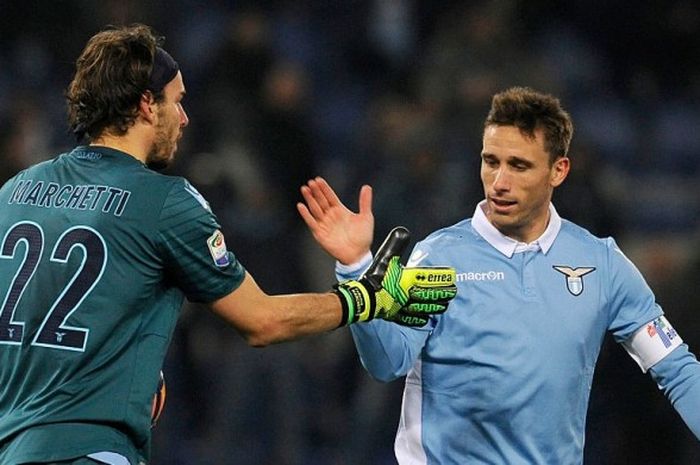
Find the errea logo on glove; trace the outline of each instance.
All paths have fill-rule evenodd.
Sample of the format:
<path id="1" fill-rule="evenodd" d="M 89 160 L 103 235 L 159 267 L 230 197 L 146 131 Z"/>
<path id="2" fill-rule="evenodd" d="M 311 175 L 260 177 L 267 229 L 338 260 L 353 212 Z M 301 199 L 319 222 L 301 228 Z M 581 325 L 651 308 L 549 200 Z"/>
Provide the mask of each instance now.
<path id="1" fill-rule="evenodd" d="M 433 282 L 448 283 L 452 282 L 452 276 L 448 275 L 440 274 L 436 275 L 432 274 L 428 274 L 428 282 Z"/>
<path id="2" fill-rule="evenodd" d="M 469 281 L 501 281 L 505 280 L 505 273 L 501 271 L 488 271 L 484 272 L 469 272 L 457 273 L 456 277 L 458 282 Z"/>
<path id="3" fill-rule="evenodd" d="M 416 274 L 416 281 L 426 281 L 430 283 L 452 283 L 452 276 L 444 274 L 421 274 Z"/>

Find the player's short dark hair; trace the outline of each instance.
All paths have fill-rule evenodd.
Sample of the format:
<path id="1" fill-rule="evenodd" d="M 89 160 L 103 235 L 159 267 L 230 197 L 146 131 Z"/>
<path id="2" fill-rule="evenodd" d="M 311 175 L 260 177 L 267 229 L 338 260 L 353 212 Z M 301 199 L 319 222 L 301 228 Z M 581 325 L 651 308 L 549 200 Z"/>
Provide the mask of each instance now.
<path id="1" fill-rule="evenodd" d="M 101 135 L 107 130 L 115 135 L 124 135 L 134 123 L 138 114 L 138 104 L 143 94 L 147 91 L 154 60 L 155 48 L 161 45 L 164 39 L 156 35 L 150 27 L 140 24 L 118 27 L 110 26 L 94 35 L 88 42 L 77 60 L 75 75 L 66 92 L 70 128 L 80 140 L 84 136 L 91 140 Z M 164 94 L 162 90 L 152 93 L 156 102 L 162 101 Z"/>
<path id="2" fill-rule="evenodd" d="M 526 136 L 534 139 L 536 130 L 542 130 L 544 137 L 544 148 L 550 156 L 550 163 L 558 158 L 567 156 L 573 133 L 573 124 L 570 116 L 562 107 L 559 100 L 551 95 L 538 92 L 526 87 L 512 87 L 493 96 L 491 108 L 486 118 L 484 125 L 486 127 L 493 125 L 504 126 L 515 126 Z"/>

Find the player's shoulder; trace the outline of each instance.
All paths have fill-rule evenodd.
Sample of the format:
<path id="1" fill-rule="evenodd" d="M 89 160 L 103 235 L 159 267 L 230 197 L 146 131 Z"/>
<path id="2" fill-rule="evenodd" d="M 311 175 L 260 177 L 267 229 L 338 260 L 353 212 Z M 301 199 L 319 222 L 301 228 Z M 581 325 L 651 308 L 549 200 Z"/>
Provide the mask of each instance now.
<path id="1" fill-rule="evenodd" d="M 425 241 L 431 241 L 444 240 L 448 241 L 455 240 L 462 238 L 471 230 L 471 219 L 464 219 L 456 223 L 436 230 L 428 235 L 425 239 Z"/>
<path id="2" fill-rule="evenodd" d="M 474 238 L 474 232 L 471 225 L 471 219 L 465 219 L 456 223 L 439 229 L 431 233 L 422 240 L 420 242 L 422 248 L 433 248 L 437 246 L 441 249 L 447 249 L 458 246 L 462 246 L 471 239 Z"/>
<path id="3" fill-rule="evenodd" d="M 0 190 L 4 191 L 13 190 L 17 187 L 18 183 L 23 184 L 29 179 L 42 178 L 46 172 L 50 170 L 52 165 L 62 156 L 67 154 L 64 153 L 53 158 L 36 163 L 25 168 L 17 172 L 0 187 Z"/>
<path id="4" fill-rule="evenodd" d="M 597 247 L 603 249 L 609 249 L 616 246 L 614 239 L 610 237 L 600 237 L 595 235 L 585 228 L 570 221 L 562 218 L 559 236 L 562 240 L 564 240 L 575 243 L 583 247 Z"/>
<path id="5" fill-rule="evenodd" d="M 597 236 L 584 227 L 563 218 L 561 220 L 561 229 L 559 230 L 559 234 L 570 239 L 571 240 L 580 242 L 589 245 L 595 245 L 606 246 L 612 239 L 608 237 L 603 237 Z"/>
<path id="6" fill-rule="evenodd" d="M 200 205 L 210 211 L 208 203 L 195 187 L 183 176 L 162 173 L 149 169 L 138 170 L 131 174 L 138 185 L 149 190 L 154 191 L 153 195 L 162 197 L 165 205 L 173 205 L 183 203 L 187 205 L 194 203 Z"/>
<path id="7" fill-rule="evenodd" d="M 132 192 L 137 203 L 151 215 L 155 212 L 164 210 L 168 204 L 175 204 L 182 200 L 176 195 L 183 189 L 184 181 L 182 177 L 157 172 L 146 167 L 133 165 L 120 170 L 115 170 L 101 179 L 105 184 L 119 186 Z"/>
<path id="8" fill-rule="evenodd" d="M 168 198 L 165 204 L 172 205 L 180 205 L 186 208 L 190 208 L 193 206 L 198 206 L 211 213 L 211 208 L 208 202 L 205 198 L 193 184 L 189 180 L 184 177 L 178 176 L 168 176 L 169 189 Z"/>
<path id="9" fill-rule="evenodd" d="M 18 172 L 12 179 L 17 179 L 36 176 L 48 171 L 57 163 L 63 158 L 67 156 L 69 152 L 64 152 L 46 160 L 41 161 L 31 165 Z"/>

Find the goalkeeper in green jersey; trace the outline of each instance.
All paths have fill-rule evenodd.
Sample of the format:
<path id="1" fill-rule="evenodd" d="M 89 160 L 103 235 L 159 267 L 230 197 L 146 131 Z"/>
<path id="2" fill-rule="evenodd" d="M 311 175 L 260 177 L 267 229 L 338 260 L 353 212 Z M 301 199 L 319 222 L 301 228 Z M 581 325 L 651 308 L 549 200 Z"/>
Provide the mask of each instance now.
<path id="1" fill-rule="evenodd" d="M 70 125 L 84 145 L 21 172 L 0 188 L 0 464 L 100 464 L 133 465 L 148 463 L 153 394 L 160 380 L 160 369 L 184 299 L 206 303 L 254 346 L 263 346 L 378 318 L 406 325 L 422 325 L 431 314 L 443 312 L 455 292 L 453 268 L 403 268 L 397 260 L 402 250 L 390 240 L 363 278 L 340 283 L 329 293 L 270 296 L 260 289 L 226 245 L 223 233 L 206 200 L 183 178 L 162 175 L 154 171 L 171 163 L 188 120 L 183 104 L 186 89 L 177 62 L 161 46 L 163 41 L 144 25 L 105 29 L 91 38 L 77 61 L 75 74 L 67 92 Z"/>

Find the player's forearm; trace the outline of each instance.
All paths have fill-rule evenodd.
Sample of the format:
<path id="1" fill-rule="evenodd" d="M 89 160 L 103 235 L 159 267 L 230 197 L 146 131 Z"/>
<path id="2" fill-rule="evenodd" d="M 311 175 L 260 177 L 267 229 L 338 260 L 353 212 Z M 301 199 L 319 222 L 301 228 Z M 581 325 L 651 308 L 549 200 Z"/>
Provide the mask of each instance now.
<path id="1" fill-rule="evenodd" d="M 384 321 L 374 321 L 370 323 L 350 326 L 354 342 L 362 363 L 367 372 L 375 379 L 382 382 L 388 382 L 405 375 L 414 364 L 422 345 L 424 338 L 420 337 L 425 333 L 419 330 L 408 330 Z M 412 343 L 403 332 L 410 332 L 420 338 Z"/>
<path id="2" fill-rule="evenodd" d="M 683 344 L 666 357 L 651 368 L 650 373 L 654 379 L 696 437 L 700 440 L 700 365 L 693 354 L 689 352 L 687 346 Z"/>
<path id="3" fill-rule="evenodd" d="M 235 328 L 251 346 L 260 347 L 333 329 L 339 326 L 343 314 L 341 301 L 338 295 L 332 293 L 314 294 L 299 294 L 271 296 L 261 290 L 251 275 L 247 274 L 239 287 L 224 297 L 211 304 L 212 310 Z"/>
<path id="4" fill-rule="evenodd" d="M 337 328 L 340 324 L 342 312 L 340 300 L 337 295 L 330 293 L 323 294 L 303 294 L 268 296 L 263 307 L 259 309 L 255 318 L 246 325 L 238 328 L 250 346 L 261 347 L 331 330 Z"/>

